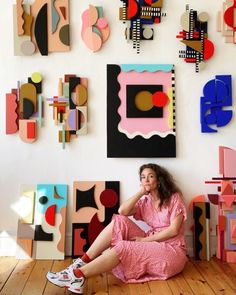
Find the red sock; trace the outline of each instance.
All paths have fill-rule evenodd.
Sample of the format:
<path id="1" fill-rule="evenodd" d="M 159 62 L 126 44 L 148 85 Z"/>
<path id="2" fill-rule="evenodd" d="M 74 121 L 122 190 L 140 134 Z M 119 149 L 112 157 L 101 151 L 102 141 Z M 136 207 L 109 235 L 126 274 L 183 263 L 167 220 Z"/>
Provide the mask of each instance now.
<path id="1" fill-rule="evenodd" d="M 91 262 L 91 260 L 89 256 L 85 253 L 81 258 L 83 262 L 87 263 Z"/>
<path id="2" fill-rule="evenodd" d="M 80 277 L 84 277 L 85 278 L 84 274 L 83 273 L 80 268 L 75 269 L 73 270 L 74 274 L 77 278 Z"/>

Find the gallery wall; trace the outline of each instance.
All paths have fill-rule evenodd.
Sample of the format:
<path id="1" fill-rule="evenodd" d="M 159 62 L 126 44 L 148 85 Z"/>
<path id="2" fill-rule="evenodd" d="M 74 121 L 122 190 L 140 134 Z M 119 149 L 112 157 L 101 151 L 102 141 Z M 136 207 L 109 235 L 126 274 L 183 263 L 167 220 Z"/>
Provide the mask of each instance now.
<path id="1" fill-rule="evenodd" d="M 164 0 L 163 12 L 168 14 L 162 20 L 161 24 L 153 26 L 155 33 L 153 41 L 141 41 L 141 53 L 137 55 L 131 44 L 126 42 L 124 35 L 125 26 L 119 19 L 119 9 L 121 1 L 95 0 L 89 4 L 103 7 L 105 16 L 110 26 L 111 34 L 109 39 L 98 52 L 94 53 L 88 50 L 81 38 L 81 14 L 88 7 L 89 1 L 71 0 L 70 10 L 71 40 L 71 51 L 64 53 L 51 53 L 47 56 L 42 56 L 38 54 L 28 57 L 13 56 L 13 25 L 12 6 L 16 2 L 12 0 L 1 0 L 0 33 L 1 38 L 0 59 L 0 90 L 1 94 L 0 103 L 1 114 L 0 119 L 0 225 L 0 255 L 14 255 L 14 249 L 18 215 L 15 209 L 15 205 L 19 198 L 19 189 L 21 184 L 56 183 L 69 184 L 69 202 L 67 210 L 67 255 L 71 251 L 71 217 L 73 181 L 82 180 L 120 181 L 121 202 L 127 199 L 139 189 L 138 169 L 141 164 L 149 162 L 154 162 L 167 168 L 174 176 L 178 184 L 182 189 L 187 205 L 195 195 L 215 192 L 215 188 L 203 182 L 219 175 L 218 150 L 219 145 L 236 149 L 235 136 L 235 116 L 227 126 L 218 129 L 217 133 L 201 133 L 200 118 L 200 99 L 205 83 L 220 74 L 231 74 L 233 79 L 233 98 L 236 90 L 234 77 L 235 69 L 234 57 L 236 48 L 234 44 L 226 44 L 221 34 L 216 31 L 217 11 L 221 9 L 222 0 L 199 1 L 189 0 L 190 7 L 200 12 L 205 11 L 209 13 L 208 35 L 215 45 L 215 55 L 206 63 L 206 67 L 201 73 L 195 73 L 194 65 L 185 63 L 179 58 L 178 50 L 184 50 L 184 45 L 175 37 L 181 29 L 180 22 L 180 16 L 185 10 L 186 1 Z M 124 63 L 166 63 L 175 65 L 176 81 L 176 131 L 177 153 L 176 158 L 107 158 L 106 111 L 106 64 L 123 64 Z M 54 124 L 52 117 L 52 109 L 45 103 L 44 121 L 37 141 L 31 145 L 21 141 L 18 135 L 5 135 L 5 94 L 15 87 L 18 80 L 24 82 L 34 72 L 40 72 L 43 77 L 43 98 L 51 97 L 57 93 L 57 87 L 58 79 L 66 74 L 75 74 L 79 76 L 88 78 L 88 134 L 80 136 L 68 143 L 64 151 L 57 139 L 58 128 Z M 186 227 L 186 235 L 191 252 L 191 232 L 189 228 L 192 222 L 190 213 Z M 212 235 L 214 238 L 216 218 L 215 208 L 212 208 Z M 233 111 L 236 106 L 233 102 Z"/>

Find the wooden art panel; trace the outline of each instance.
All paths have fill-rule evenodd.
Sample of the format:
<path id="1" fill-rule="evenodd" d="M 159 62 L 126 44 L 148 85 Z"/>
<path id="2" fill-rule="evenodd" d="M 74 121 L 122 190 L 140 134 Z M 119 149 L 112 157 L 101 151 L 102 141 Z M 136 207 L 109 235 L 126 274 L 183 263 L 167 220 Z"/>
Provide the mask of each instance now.
<path id="1" fill-rule="evenodd" d="M 81 256 L 85 253 L 101 231 L 110 223 L 113 214 L 118 213 L 119 203 L 119 181 L 98 181 L 94 182 L 84 181 L 74 181 L 73 196 L 72 227 L 72 256 L 73 258 Z"/>
<path id="2" fill-rule="evenodd" d="M 26 186 L 28 185 L 21 186 L 21 195 L 20 200 L 23 214 L 18 221 L 17 240 L 17 249 L 16 258 L 54 259 L 64 259 L 65 253 L 65 237 L 66 215 L 67 198 L 68 190 L 67 185 L 57 184 L 56 185 L 50 184 L 39 184 L 36 186 Z"/>

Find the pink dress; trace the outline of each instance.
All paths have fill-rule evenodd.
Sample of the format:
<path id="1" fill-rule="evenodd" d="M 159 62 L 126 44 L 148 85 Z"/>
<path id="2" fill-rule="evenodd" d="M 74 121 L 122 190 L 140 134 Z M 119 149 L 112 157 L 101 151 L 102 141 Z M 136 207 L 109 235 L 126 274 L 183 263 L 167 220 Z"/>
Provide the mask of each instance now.
<path id="1" fill-rule="evenodd" d="M 182 224 L 178 235 L 163 242 L 143 242 L 131 241 L 132 237 L 138 236 L 145 237 L 161 231 L 169 226 L 171 222 L 178 214 L 182 213 L 184 221 L 186 220 L 186 209 L 182 199 L 178 193 L 174 193 L 167 208 L 163 206 L 161 210 L 154 207 L 150 196 L 144 196 L 136 203 L 136 212 L 134 216 L 135 220 L 141 220 L 147 223 L 152 228 L 146 233 L 132 221 L 127 217 L 119 215 L 113 215 L 114 224 L 111 245 L 118 255 L 120 262 L 112 271 L 114 275 L 126 283 L 131 283 L 144 282 L 152 280 L 164 280 L 181 272 L 183 269 L 187 260 L 186 255 L 186 245 L 184 235 L 184 222 Z"/>

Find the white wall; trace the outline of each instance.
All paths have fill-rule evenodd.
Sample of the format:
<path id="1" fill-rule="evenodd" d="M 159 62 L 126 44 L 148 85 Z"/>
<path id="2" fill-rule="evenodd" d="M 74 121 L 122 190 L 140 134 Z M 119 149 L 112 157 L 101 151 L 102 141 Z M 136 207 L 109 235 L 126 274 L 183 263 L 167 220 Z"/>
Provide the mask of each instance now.
<path id="1" fill-rule="evenodd" d="M 118 11 L 122 1 L 97 0 L 87 1 L 71 0 L 71 40 L 72 48 L 69 53 L 52 53 L 47 58 L 37 54 L 31 57 L 19 57 L 13 55 L 12 5 L 16 2 L 12 0 L 1 0 L 0 35 L 0 89 L 1 93 L 0 104 L 1 113 L 0 124 L 0 255 L 14 253 L 14 242 L 10 246 L 8 236 L 14 237 L 16 233 L 17 215 L 11 206 L 18 201 L 20 184 L 55 183 L 65 183 L 69 185 L 70 198 L 68 210 L 67 236 L 69 242 L 71 234 L 70 212 L 71 206 L 73 180 L 119 180 L 121 185 L 121 202 L 137 191 L 139 185 L 138 174 L 138 168 L 141 164 L 152 161 L 164 166 L 173 173 L 184 193 L 187 204 L 194 195 L 215 191 L 204 184 L 204 181 L 218 175 L 218 146 L 222 145 L 235 148 L 235 116 L 227 126 L 220 129 L 218 133 L 212 134 L 202 134 L 200 130 L 199 115 L 199 100 L 202 93 L 202 89 L 206 82 L 218 74 L 235 74 L 235 55 L 236 45 L 225 44 L 221 34 L 216 32 L 216 15 L 222 4 L 222 0 L 208 0 L 188 1 L 192 8 L 200 11 L 207 11 L 210 16 L 209 26 L 208 30 L 210 39 L 215 43 L 215 56 L 207 62 L 206 69 L 200 74 L 195 73 L 194 65 L 186 64 L 178 58 L 178 51 L 184 49 L 184 45 L 179 42 L 175 37 L 181 29 L 180 24 L 180 16 L 185 10 L 185 1 L 164 0 L 164 11 L 168 16 L 163 18 L 161 24 L 153 26 L 155 31 L 154 41 L 141 42 L 141 52 L 138 56 L 132 48 L 132 44 L 127 44 L 124 35 L 125 26 L 118 18 Z M 173 63 L 176 67 L 176 94 L 177 158 L 167 158 L 151 159 L 146 158 L 126 159 L 122 158 L 110 159 L 106 158 L 106 67 L 107 63 Z M 62 150 L 61 146 L 57 141 L 57 134 L 58 130 L 54 125 L 52 118 L 52 110 L 46 103 L 44 125 L 40 132 L 37 142 L 33 144 L 25 144 L 20 140 L 18 134 L 5 136 L 5 93 L 15 86 L 17 80 L 25 81 L 35 71 L 41 72 L 44 78 L 43 87 L 43 96 L 48 97 L 57 94 L 57 79 L 67 73 L 72 73 L 89 78 L 89 115 L 88 134 L 75 139 Z M 109 23 L 111 31 L 110 39 L 104 45 L 101 51 L 93 53 L 86 48 L 80 36 L 81 26 L 81 14 L 87 7 L 89 3 L 99 6 L 103 6 L 105 15 Z M 192 235 L 188 229 L 191 222 L 191 217 L 186 228 L 186 235 Z M 70 241 L 66 246 L 70 249 Z M 234 96 L 236 90 L 233 84 Z"/>

